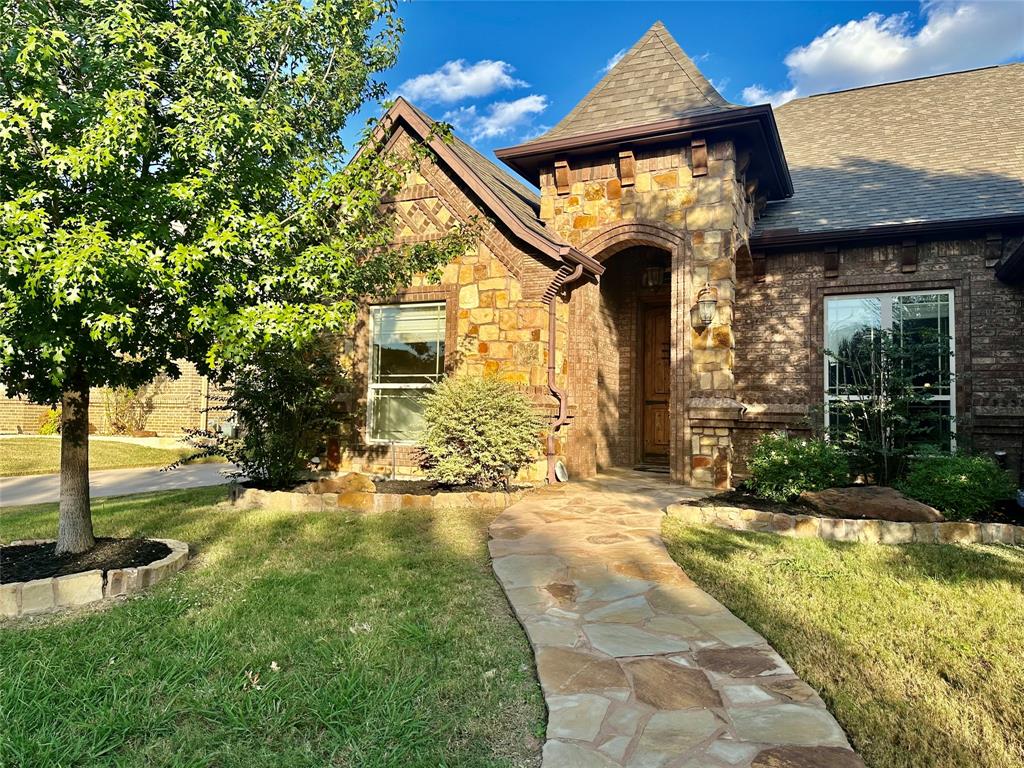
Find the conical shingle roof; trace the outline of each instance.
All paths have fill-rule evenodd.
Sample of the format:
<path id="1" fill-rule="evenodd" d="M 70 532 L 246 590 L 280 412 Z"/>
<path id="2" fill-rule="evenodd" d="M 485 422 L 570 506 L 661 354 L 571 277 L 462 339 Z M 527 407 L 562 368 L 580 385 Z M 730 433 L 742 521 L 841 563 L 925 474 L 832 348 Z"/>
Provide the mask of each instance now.
<path id="1" fill-rule="evenodd" d="M 570 113 L 548 132 L 534 141 L 539 142 L 587 135 L 596 132 L 737 109 L 720 95 L 659 21 L 655 23 Z"/>

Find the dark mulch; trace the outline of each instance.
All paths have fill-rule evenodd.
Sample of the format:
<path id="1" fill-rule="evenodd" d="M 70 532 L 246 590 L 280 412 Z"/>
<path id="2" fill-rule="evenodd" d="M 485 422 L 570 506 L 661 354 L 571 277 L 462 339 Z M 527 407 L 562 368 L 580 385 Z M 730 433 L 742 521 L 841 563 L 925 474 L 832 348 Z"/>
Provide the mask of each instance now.
<path id="1" fill-rule="evenodd" d="M 797 515 L 820 514 L 810 505 L 799 499 L 785 503 L 776 502 L 759 497 L 741 487 L 740 488 L 723 492 L 701 500 L 701 505 L 739 507 L 774 513 Z"/>
<path id="2" fill-rule="evenodd" d="M 514 491 L 520 488 L 513 486 L 507 489 L 502 486 L 491 486 L 487 487 L 472 485 L 449 486 L 441 485 L 434 481 L 426 480 L 384 480 L 375 482 L 376 492 L 386 494 L 433 495 L 448 492 L 481 492 L 490 493 L 495 492 Z"/>
<path id="3" fill-rule="evenodd" d="M 793 515 L 811 515 L 822 517 L 829 516 L 798 498 L 788 503 L 780 503 L 760 498 L 742 487 L 724 492 L 702 499 L 700 503 L 712 506 L 722 506 L 739 507 L 774 513 L 781 513 Z M 991 509 L 974 516 L 969 522 L 986 523 L 998 523 L 1024 525 L 1024 510 L 1012 498 L 999 503 Z M 682 503 L 688 503 L 685 499 Z"/>
<path id="4" fill-rule="evenodd" d="M 166 544 L 148 539 L 129 539 L 97 538 L 95 547 L 83 553 L 55 555 L 55 543 L 9 546 L 0 547 L 0 583 L 12 583 L 72 574 L 97 569 L 105 572 L 112 569 L 145 566 L 170 554 L 171 550 Z"/>

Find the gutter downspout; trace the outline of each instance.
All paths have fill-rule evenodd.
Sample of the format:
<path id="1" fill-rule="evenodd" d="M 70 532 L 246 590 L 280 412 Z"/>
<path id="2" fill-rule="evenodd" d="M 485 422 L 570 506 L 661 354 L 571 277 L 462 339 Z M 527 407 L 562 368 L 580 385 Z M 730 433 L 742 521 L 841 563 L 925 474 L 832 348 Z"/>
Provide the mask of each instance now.
<path id="1" fill-rule="evenodd" d="M 555 470 L 556 461 L 555 456 L 556 434 L 561 428 L 569 423 L 566 392 L 558 387 L 556 383 L 556 305 L 555 300 L 560 290 L 579 280 L 584 270 L 583 264 L 578 263 L 570 274 L 560 269 L 545 292 L 543 300 L 548 306 L 548 364 L 547 368 L 548 388 L 558 404 L 558 414 L 549 431 L 546 448 L 547 468 L 547 482 L 552 485 L 557 481 Z"/>

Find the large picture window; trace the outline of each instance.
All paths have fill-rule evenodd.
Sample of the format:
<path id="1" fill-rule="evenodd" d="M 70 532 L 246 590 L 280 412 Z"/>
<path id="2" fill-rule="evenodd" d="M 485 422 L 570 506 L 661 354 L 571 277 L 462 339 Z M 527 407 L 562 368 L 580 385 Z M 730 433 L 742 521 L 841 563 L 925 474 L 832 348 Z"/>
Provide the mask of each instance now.
<path id="1" fill-rule="evenodd" d="M 445 352 L 445 303 L 421 303 L 373 306 L 370 310 L 371 349 L 368 396 L 368 437 L 371 442 L 387 442 L 414 443 L 422 430 L 423 396 L 443 376 Z"/>
<path id="2" fill-rule="evenodd" d="M 825 349 L 832 353 L 825 356 L 825 419 L 827 428 L 833 427 L 839 410 L 834 404 L 838 401 L 859 399 L 863 388 L 859 385 L 870 372 L 855 369 L 845 361 L 877 360 L 882 332 L 886 331 L 912 348 L 928 349 L 928 359 L 910 359 L 914 389 L 928 397 L 922 407 L 943 418 L 935 420 L 943 432 L 935 435 L 935 443 L 952 445 L 955 414 L 955 383 L 951 366 L 954 353 L 954 307 L 952 290 L 826 297 L 825 303 Z M 930 345 L 922 342 L 927 339 L 932 340 Z"/>

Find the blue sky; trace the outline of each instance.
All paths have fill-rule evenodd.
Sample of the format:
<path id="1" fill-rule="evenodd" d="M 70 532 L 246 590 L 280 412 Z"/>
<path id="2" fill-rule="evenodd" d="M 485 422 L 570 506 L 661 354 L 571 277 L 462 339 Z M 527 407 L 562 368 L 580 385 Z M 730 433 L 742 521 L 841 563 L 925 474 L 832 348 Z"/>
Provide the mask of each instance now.
<path id="1" fill-rule="evenodd" d="M 433 117 L 453 122 L 459 134 L 485 152 L 534 137 L 556 123 L 598 82 L 610 60 L 637 40 L 659 18 L 725 97 L 736 103 L 779 103 L 808 94 L 1020 60 L 1024 57 L 1024 3 L 953 0 L 933 2 L 669 2 L 450 2 L 418 0 L 399 6 L 406 30 L 397 66 L 384 76 L 393 94 L 402 93 Z"/>

